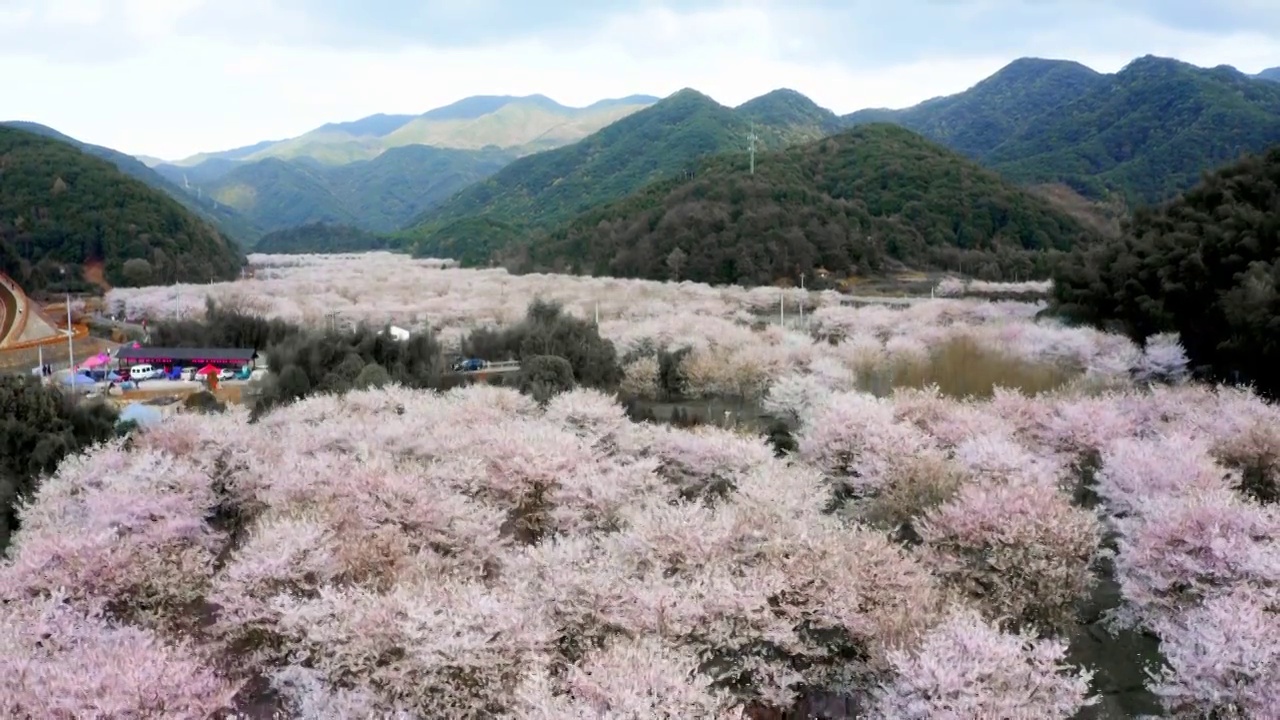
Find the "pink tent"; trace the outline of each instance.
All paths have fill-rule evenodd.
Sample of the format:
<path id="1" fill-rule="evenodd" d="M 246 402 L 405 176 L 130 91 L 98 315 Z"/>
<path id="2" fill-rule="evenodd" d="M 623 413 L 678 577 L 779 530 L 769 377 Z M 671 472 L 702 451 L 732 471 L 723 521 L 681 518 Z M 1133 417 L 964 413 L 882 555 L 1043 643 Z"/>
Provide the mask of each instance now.
<path id="1" fill-rule="evenodd" d="M 104 354 L 100 354 L 86 360 L 80 364 L 80 367 L 88 368 L 92 368 L 107 364 L 110 359 L 108 355 Z"/>
<path id="2" fill-rule="evenodd" d="M 197 371 L 196 375 L 205 375 L 212 374 L 216 376 L 219 373 L 220 369 L 212 364 L 209 364 Z"/>

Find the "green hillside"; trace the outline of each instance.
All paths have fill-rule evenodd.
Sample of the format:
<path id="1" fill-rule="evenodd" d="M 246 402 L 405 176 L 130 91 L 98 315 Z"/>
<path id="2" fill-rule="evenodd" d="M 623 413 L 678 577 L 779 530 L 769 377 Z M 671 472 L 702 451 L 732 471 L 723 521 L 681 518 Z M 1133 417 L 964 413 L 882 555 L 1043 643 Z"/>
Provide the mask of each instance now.
<path id="1" fill-rule="evenodd" d="M 489 265 L 492 259 L 502 251 L 528 238 L 526 231 L 519 227 L 487 217 L 473 217 L 458 220 L 445 224 L 413 242 L 405 243 L 413 246 L 414 257 L 448 258 L 457 259 L 464 267 L 481 267 Z"/>
<path id="2" fill-rule="evenodd" d="M 217 203 L 211 198 L 195 195 L 135 157 L 106 147 L 84 143 L 43 125 L 27 122 L 13 121 L 0 124 L 9 127 L 48 137 L 71 145 L 86 153 L 110 162 L 122 172 L 167 194 L 185 207 L 215 224 L 222 232 L 244 246 L 251 245 L 261 233 L 246 219 L 230 207 Z"/>
<path id="3" fill-rule="evenodd" d="M 1259 79 L 1280 82 L 1280 67 L 1271 67 L 1273 68 L 1268 68 L 1252 76 Z"/>
<path id="4" fill-rule="evenodd" d="M 1009 177 L 1026 182 L 1062 180 L 1097 195 L 1108 189 L 1118 190 L 1133 202 L 1154 203 L 1167 199 L 1193 186 L 1205 171 L 1248 152 L 1260 151 L 1280 140 L 1280 85 L 1251 78 L 1231 68 L 1202 69 L 1173 60 L 1147 57 L 1135 61 L 1110 78 L 1108 85 L 1089 92 L 1063 107 L 1059 116 L 1032 125 L 991 152 L 986 161 Z"/>
<path id="5" fill-rule="evenodd" d="M 523 155 L 572 143 L 623 117 L 653 104 L 658 98 L 639 95 L 598 102 L 586 108 L 566 107 L 542 95 L 524 96 L 475 96 L 417 115 L 375 115 L 348 122 L 330 123 L 295 138 L 266 142 L 222 152 L 206 153 L 172 163 L 179 167 L 192 167 L 210 159 L 252 162 L 272 158 L 288 160 L 311 160 L 334 166 L 375 158 L 391 149 L 416 145 L 426 145 L 438 148 L 470 150 L 496 148 Z"/>
<path id="6" fill-rule="evenodd" d="M 1026 58 L 1016 61 L 964 93 L 936 99 L 902 110 L 867 110 L 844 117 L 851 124 L 888 121 L 899 124 L 982 162 L 1010 179 L 1027 184 L 1063 183 L 1096 200 L 1115 193 L 1130 204 L 1160 202 L 1192 186 L 1206 169 L 1280 141 L 1280 86 L 1225 67 L 1203 69 L 1179 61 L 1148 56 L 1134 61 L 1113 75 L 1102 75 L 1074 62 Z"/>
<path id="7" fill-rule="evenodd" d="M 393 231 L 467 186 L 498 171 L 512 160 L 512 155 L 496 149 L 473 151 L 446 149 L 423 146 L 407 146 L 390 150 L 373 159 L 333 167 L 306 160 L 287 161 L 274 158 L 238 165 L 204 185 L 204 192 L 240 213 L 266 232 L 315 223 L 348 225 L 376 232 Z M 184 170 L 191 174 L 199 174 L 201 166 Z"/>
<path id="8" fill-rule="evenodd" d="M 67 143 L 12 128 L 0 127 L 0 268 L 31 292 L 62 282 L 61 267 L 101 261 L 108 281 L 114 285 L 162 284 L 236 278 L 244 258 L 231 240 L 168 196 L 127 175 L 108 162 L 88 154 Z"/>
<path id="9" fill-rule="evenodd" d="M 906 110 L 869 109 L 843 116 L 846 125 L 858 125 L 870 122 L 895 122 L 972 158 L 981 159 L 1014 136 L 1053 114 L 1057 109 L 1090 91 L 1107 85 L 1107 77 L 1075 62 L 1022 57 L 963 93 L 929 100 Z"/>
<path id="10" fill-rule="evenodd" d="M 390 237 L 347 226 L 315 223 L 273 232 L 263 236 L 254 250 L 258 253 L 273 254 L 345 253 L 392 249 L 396 244 Z"/>
<path id="11" fill-rule="evenodd" d="M 518 159 L 484 181 L 467 188 L 418 219 L 410 231 L 423 236 L 464 218 L 485 217 L 513 226 L 545 227 L 566 221 L 599 204 L 620 198 L 654 181 L 690 172 L 704 156 L 735 151 L 745 156 L 752 119 L 693 90 L 685 89 L 639 112 L 634 113 L 572 145 Z M 792 133 L 790 127 L 765 125 L 765 118 L 789 117 L 785 110 L 773 111 L 769 105 L 792 100 L 783 94 L 752 107 L 762 148 L 780 147 L 804 136 L 804 128 Z"/>
<path id="12" fill-rule="evenodd" d="M 754 175 L 742 153 L 712 158 L 703 164 L 692 179 L 673 179 L 657 183 L 625 199 L 590 211 L 544 239 L 505 251 L 506 259 L 526 270 L 553 270 L 657 279 L 683 279 L 715 283 L 767 284 L 805 274 L 812 279 L 820 267 L 838 279 L 855 274 L 875 274 L 899 266 L 951 269 L 986 278 L 1046 276 L 1053 253 L 1095 240 L 1079 223 L 1036 196 L 1014 186 L 958 154 L 892 124 L 870 124 L 815 142 L 760 156 Z"/>

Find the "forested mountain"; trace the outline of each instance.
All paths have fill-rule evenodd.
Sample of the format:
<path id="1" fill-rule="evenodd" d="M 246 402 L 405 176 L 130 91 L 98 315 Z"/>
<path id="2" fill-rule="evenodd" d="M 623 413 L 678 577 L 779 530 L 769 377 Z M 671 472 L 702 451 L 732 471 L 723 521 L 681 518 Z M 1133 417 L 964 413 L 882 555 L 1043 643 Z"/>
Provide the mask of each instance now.
<path id="1" fill-rule="evenodd" d="M 494 149 L 470 151 L 414 145 L 391 149 L 373 159 L 331 167 L 308 159 L 286 160 L 271 158 L 247 164 L 213 158 L 193 168 L 160 166 L 161 173 L 200 185 L 201 192 L 238 211 L 263 232 L 316 223 L 343 224 L 377 232 L 394 231 L 466 186 L 486 177 L 508 164 L 515 157 L 508 152 Z"/>
<path id="2" fill-rule="evenodd" d="M 1097 239 L 1072 218 L 961 156 L 904 129 L 888 124 L 870 124 L 811 143 L 759 156 L 753 175 L 743 154 L 720 155 L 703 163 L 692 178 L 658 182 L 625 199 L 594 209 L 546 237 L 506 251 L 506 259 L 520 270 L 545 269 L 658 279 L 683 279 L 715 283 L 767 284 L 805 274 L 812 279 L 820 267 L 836 278 L 881 272 L 896 266 L 947 268 L 986 278 L 1045 276 L 1051 255 Z"/>
<path id="3" fill-rule="evenodd" d="M 1280 84 L 1267 83 L 1226 66 L 1206 70 L 1179 61 L 1149 56 L 1137 59 L 1113 75 L 1102 75 L 1074 62 L 1021 58 L 964 93 L 936 99 L 902 110 L 861 111 L 844 117 L 850 123 L 893 121 L 975 158 L 1013 180 L 1025 183 L 1064 183 L 1095 199 L 1115 192 L 1131 204 L 1160 202 L 1193 185 L 1205 169 L 1280 141 Z"/>
<path id="4" fill-rule="evenodd" d="M 391 238 L 349 226 L 315 223 L 276 231 L 263 236 L 255 248 L 255 252 L 270 254 L 343 253 L 390 249 L 395 245 Z"/>
<path id="5" fill-rule="evenodd" d="M 203 153 L 172 164 L 183 167 L 191 167 L 211 159 L 252 162 L 269 158 L 314 160 L 327 165 L 339 165 L 362 160 L 370 160 L 393 148 L 417 145 L 466 150 L 497 148 L 521 155 L 572 143 L 627 115 L 653 104 L 658 98 L 640 95 L 601 101 L 584 108 L 567 107 L 541 95 L 524 96 L 475 96 L 417 115 L 405 114 L 395 115 L 379 114 L 353 121 L 330 123 L 295 138 L 267 142 L 223 152 Z"/>
<path id="6" fill-rule="evenodd" d="M 82 142 L 46 126 L 35 123 L 19 121 L 8 121 L 0 124 L 60 141 L 73 146 L 88 154 L 110 162 L 122 172 L 167 194 L 185 207 L 215 224 L 222 232 L 244 246 L 251 245 L 261 233 L 233 209 L 210 198 L 196 196 L 135 157 L 109 148 Z"/>
<path id="7" fill-rule="evenodd" d="M 30 292 L 58 283 L 73 283 L 76 278 L 63 279 L 60 268 L 101 261 L 107 280 L 113 285 L 140 285 L 236 278 L 243 263 L 242 253 L 226 236 L 168 196 L 127 175 L 112 164 L 62 141 L 7 127 L 0 127 L 0 269 L 14 278 Z"/>
<path id="8" fill-rule="evenodd" d="M 1247 157 L 1206 176 L 1200 184 L 1164 207 L 1139 209 L 1124 236 L 1072 253 L 1055 271 L 1055 309 L 1073 319 L 1121 329 L 1140 342 L 1160 332 L 1177 332 L 1193 365 L 1205 376 L 1231 382 L 1249 382 L 1271 397 L 1280 397 L 1280 215 L 1280 144 L 1262 155 Z"/>
<path id="9" fill-rule="evenodd" d="M 1273 81 L 1280 82 L 1280 67 L 1273 67 L 1264 70 L 1254 75 L 1255 78 Z"/>
<path id="10" fill-rule="evenodd" d="M 701 157 L 735 151 L 745 156 L 753 121 L 761 149 L 776 148 L 815 136 L 814 124 L 820 122 L 797 98 L 822 111 L 791 90 L 772 93 L 735 110 L 687 88 L 572 145 L 518 159 L 483 182 L 472 185 L 421 217 L 412 231 L 423 237 L 464 218 L 483 217 L 515 227 L 548 227 L 565 221 L 599 204 L 617 199 L 653 181 L 693 171 Z"/>

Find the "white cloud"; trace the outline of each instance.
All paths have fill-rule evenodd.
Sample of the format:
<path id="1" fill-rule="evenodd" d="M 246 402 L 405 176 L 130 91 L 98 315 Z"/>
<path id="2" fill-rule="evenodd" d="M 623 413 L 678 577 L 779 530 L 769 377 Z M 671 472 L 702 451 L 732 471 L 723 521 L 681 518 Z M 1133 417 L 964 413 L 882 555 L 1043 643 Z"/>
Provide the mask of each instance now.
<path id="1" fill-rule="evenodd" d="M 486 45 L 441 49 L 422 43 L 336 46 L 302 42 L 321 27 L 316 19 L 240 0 L 45 0 L 0 13 L 0 73 L 8 85 L 0 115 L 44 123 L 77 138 L 127 151 L 170 158 L 299 134 L 326 122 L 353 119 L 378 112 L 415 114 L 469 95 L 542 93 L 571 106 L 636 93 L 663 95 L 691 86 L 731 106 L 779 87 L 790 87 L 841 113 L 872 106 L 902 107 L 934 96 L 961 91 L 1023 54 L 1074 59 L 1108 73 L 1141 54 L 1171 55 L 1201 65 L 1233 64 L 1249 72 L 1280 63 L 1280 41 L 1260 34 L 1200 34 L 1170 29 L 1145 18 L 1112 13 L 1090 22 L 1011 30 L 1007 42 L 954 49 L 941 33 L 929 51 L 889 64 L 860 60 L 857 46 L 882 47 L 887 41 L 868 20 L 828 14 L 814 5 L 771 5 L 763 1 L 680 13 L 649 2 L 628 13 L 611 15 L 582 33 L 532 34 Z M 205 18 L 216 7 L 219 24 L 193 26 L 192 18 Z M 61 38 L 80 38 L 81 48 L 59 46 Z M 40 51 L 58 46 L 57 57 Z"/>

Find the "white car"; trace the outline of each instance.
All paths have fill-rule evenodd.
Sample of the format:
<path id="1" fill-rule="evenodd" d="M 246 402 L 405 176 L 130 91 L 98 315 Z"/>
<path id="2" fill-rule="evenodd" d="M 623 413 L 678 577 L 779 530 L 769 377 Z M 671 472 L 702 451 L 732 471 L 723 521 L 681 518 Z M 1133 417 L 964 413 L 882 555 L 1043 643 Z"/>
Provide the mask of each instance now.
<path id="1" fill-rule="evenodd" d="M 226 381 L 234 379 L 236 375 L 235 371 L 229 368 L 224 368 L 219 371 L 218 376 L 219 381 Z"/>

